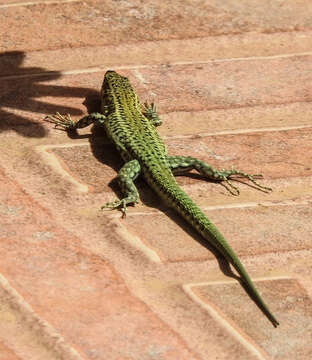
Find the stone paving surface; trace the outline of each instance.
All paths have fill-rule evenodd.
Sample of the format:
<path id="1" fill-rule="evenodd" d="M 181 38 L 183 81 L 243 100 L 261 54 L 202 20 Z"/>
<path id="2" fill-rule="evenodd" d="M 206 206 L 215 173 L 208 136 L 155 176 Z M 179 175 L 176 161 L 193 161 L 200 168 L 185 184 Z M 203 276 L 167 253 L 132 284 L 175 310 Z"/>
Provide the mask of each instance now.
<path id="1" fill-rule="evenodd" d="M 159 1 L 70 0 L 36 1 L 0 0 L 0 352 L 0 360 L 65 359 L 161 360 L 178 359 L 284 359 L 306 360 L 312 358 L 312 209 L 312 127 L 312 2 L 304 0 L 268 1 L 175 0 L 167 3 Z M 117 152 L 100 129 L 83 128 L 77 137 L 70 137 L 43 120 L 45 115 L 57 112 L 71 114 L 75 120 L 96 108 L 103 75 L 107 69 L 114 69 L 128 77 L 142 100 L 156 103 L 164 121 L 158 132 L 165 138 L 170 154 L 195 156 L 219 168 L 238 168 L 247 172 L 264 174 L 263 184 L 274 189 L 268 195 L 238 181 L 240 196 L 232 196 L 219 184 L 209 182 L 194 174 L 178 178 L 178 182 L 218 227 L 234 248 L 280 323 L 276 330 L 229 271 L 226 263 L 203 244 L 199 237 L 155 196 L 142 180 L 136 181 L 142 198 L 139 205 L 130 208 L 126 219 L 118 211 L 100 211 L 100 206 L 120 195 L 115 176 L 122 164 Z"/>

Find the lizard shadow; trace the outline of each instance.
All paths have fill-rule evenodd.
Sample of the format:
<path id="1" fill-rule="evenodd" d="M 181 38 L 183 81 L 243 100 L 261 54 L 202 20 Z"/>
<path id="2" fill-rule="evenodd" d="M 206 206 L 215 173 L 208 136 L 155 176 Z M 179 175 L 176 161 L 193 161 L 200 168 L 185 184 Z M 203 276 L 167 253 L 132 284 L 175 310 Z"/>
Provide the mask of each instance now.
<path id="1" fill-rule="evenodd" d="M 0 132 L 10 131 L 14 131 L 18 134 L 25 137 L 41 138 L 47 135 L 47 130 L 42 124 L 43 114 L 51 114 L 57 111 L 64 113 L 70 113 L 74 115 L 80 115 L 82 111 L 70 106 L 62 106 L 41 100 L 45 97 L 81 97 L 85 96 L 86 91 L 93 91 L 86 88 L 76 88 L 52 83 L 63 75 L 60 71 L 51 71 L 42 67 L 31 67 L 23 66 L 26 56 L 24 52 L 20 51 L 11 51 L 1 53 L 0 55 Z"/>
<path id="2" fill-rule="evenodd" d="M 90 147 L 92 154 L 100 163 L 113 169 L 118 173 L 123 164 L 123 162 L 118 152 L 115 147 L 110 141 L 107 137 L 106 133 L 103 127 L 93 124 L 90 129 L 90 134 L 81 135 L 76 131 L 67 131 L 68 136 L 72 139 L 81 139 L 85 138 L 89 140 Z M 87 113 L 98 112 L 100 111 L 100 98 L 98 92 L 91 92 L 86 95 L 83 104 L 87 109 Z M 113 178 L 108 185 L 116 195 L 116 196 L 121 198 L 122 194 L 119 188 L 117 178 Z"/>
<path id="3" fill-rule="evenodd" d="M 179 226 L 192 238 L 213 254 L 218 262 L 219 267 L 222 273 L 226 276 L 237 280 L 250 298 L 270 321 L 271 318 L 264 307 L 258 302 L 252 291 L 245 283 L 240 276 L 233 272 L 231 265 L 216 248 L 193 229 L 187 222 L 164 203 L 159 201 L 158 197 L 154 193 L 140 177 L 135 182 L 140 194 L 140 201 L 148 207 L 155 208 L 166 215 L 175 223 Z M 114 145 L 110 143 L 106 136 L 105 130 L 101 126 L 92 125 L 90 135 L 78 135 L 77 132 L 67 132 L 71 138 L 88 138 L 92 153 L 99 162 L 114 169 L 117 174 L 123 164 L 122 160 Z M 96 112 L 100 111 L 100 100 L 98 94 L 93 93 L 86 96 L 84 104 L 87 108 L 88 113 Z M 108 185 L 119 199 L 122 195 L 116 176 Z M 207 179 L 202 175 L 194 173 L 187 173 L 182 175 L 192 178 L 216 183 L 220 185 L 220 182 Z M 254 186 L 239 179 L 232 179 L 252 187 Z"/>

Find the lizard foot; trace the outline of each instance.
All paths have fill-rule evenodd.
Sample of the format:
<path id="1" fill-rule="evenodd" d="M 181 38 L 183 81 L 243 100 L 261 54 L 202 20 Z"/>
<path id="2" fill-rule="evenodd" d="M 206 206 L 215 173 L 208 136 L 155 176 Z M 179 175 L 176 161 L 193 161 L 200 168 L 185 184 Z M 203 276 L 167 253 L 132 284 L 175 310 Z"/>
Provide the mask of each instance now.
<path id="1" fill-rule="evenodd" d="M 61 114 L 57 112 L 55 115 L 49 115 L 45 117 L 45 121 L 53 123 L 55 128 L 60 128 L 64 130 L 70 130 L 75 129 L 75 123 L 72 119 L 70 115 L 71 114 L 61 115 Z"/>
<path id="2" fill-rule="evenodd" d="M 121 199 L 123 200 L 114 200 L 116 201 L 106 203 L 105 205 L 101 206 L 101 210 L 106 209 L 120 209 L 122 212 L 122 216 L 123 218 L 126 217 L 127 203 L 125 199 Z"/>
<path id="3" fill-rule="evenodd" d="M 254 184 L 258 190 L 268 193 L 268 192 L 272 191 L 272 188 L 268 187 L 266 187 L 258 183 L 255 179 L 258 178 L 262 178 L 264 177 L 260 174 L 254 174 L 252 175 L 233 169 L 228 171 L 224 170 L 221 170 L 222 175 L 223 179 L 226 183 L 222 185 L 232 194 L 235 195 L 239 195 L 239 189 L 230 182 L 230 179 L 234 177 L 242 178 L 246 178 Z"/>

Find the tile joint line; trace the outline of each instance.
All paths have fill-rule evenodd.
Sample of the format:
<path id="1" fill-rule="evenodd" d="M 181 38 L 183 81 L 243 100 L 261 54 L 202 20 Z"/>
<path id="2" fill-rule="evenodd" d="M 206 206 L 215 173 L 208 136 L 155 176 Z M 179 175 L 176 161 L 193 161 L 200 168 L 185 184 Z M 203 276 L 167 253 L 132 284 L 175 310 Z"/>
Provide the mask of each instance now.
<path id="1" fill-rule="evenodd" d="M 312 52 L 302 52 L 304 53 L 282 54 L 278 55 L 262 56 L 257 56 L 232 58 L 218 59 L 212 59 L 205 61 L 186 61 L 174 62 L 168 63 L 172 66 L 185 65 L 194 65 L 203 64 L 218 63 L 234 61 L 243 61 L 264 60 L 268 60 L 282 58 L 287 58 L 312 55 Z M 99 72 L 111 67 L 108 65 L 106 66 L 100 66 L 82 69 L 68 70 L 59 71 L 55 70 L 43 72 L 27 74 L 15 75 L 4 76 L 0 76 L 0 79 L 7 80 L 21 78 L 47 76 L 55 76 L 56 71 L 60 75 L 69 75 L 89 73 Z M 126 65 L 114 66 L 114 70 L 133 70 L 138 69 L 151 68 L 159 66 L 163 66 L 164 64 L 159 63 L 157 64 L 135 65 Z M 68 0 L 71 1 L 81 1 L 79 0 Z"/>

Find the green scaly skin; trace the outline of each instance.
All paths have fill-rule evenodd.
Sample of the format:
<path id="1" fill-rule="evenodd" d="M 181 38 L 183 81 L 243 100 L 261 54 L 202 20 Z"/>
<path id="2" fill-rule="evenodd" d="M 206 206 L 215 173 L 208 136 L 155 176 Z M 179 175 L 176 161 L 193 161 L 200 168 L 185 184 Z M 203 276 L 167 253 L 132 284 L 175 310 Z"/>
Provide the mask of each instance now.
<path id="1" fill-rule="evenodd" d="M 272 189 L 259 185 L 254 178 L 261 175 L 250 175 L 233 169 L 218 171 L 206 163 L 192 157 L 174 156 L 168 156 L 166 146 L 154 127 L 162 124 L 157 114 L 155 105 L 141 104 L 128 79 L 112 71 L 106 71 L 101 91 L 101 113 L 93 113 L 84 117 L 77 122 L 72 121 L 69 115 L 65 116 L 58 114 L 54 116 L 47 116 L 47 120 L 54 123 L 56 127 L 60 127 L 67 130 L 74 130 L 85 127 L 93 123 L 103 126 L 106 130 L 108 136 L 116 146 L 125 163 L 119 172 L 118 177 L 124 198 L 105 205 L 101 208 L 120 208 L 124 216 L 126 212 L 127 205 L 138 203 L 139 194 L 133 181 L 141 174 L 149 185 L 168 205 L 174 209 L 190 224 L 232 264 L 237 271 L 248 288 L 252 296 L 275 327 L 279 324 L 259 294 L 244 267 L 233 250 L 219 231 L 200 209 L 185 193 L 178 185 L 174 176 L 175 172 L 186 172 L 194 169 L 206 177 L 215 181 L 222 182 L 232 194 L 238 195 L 238 189 L 228 181 L 233 177 L 246 177 L 262 191 L 268 191 Z"/>

